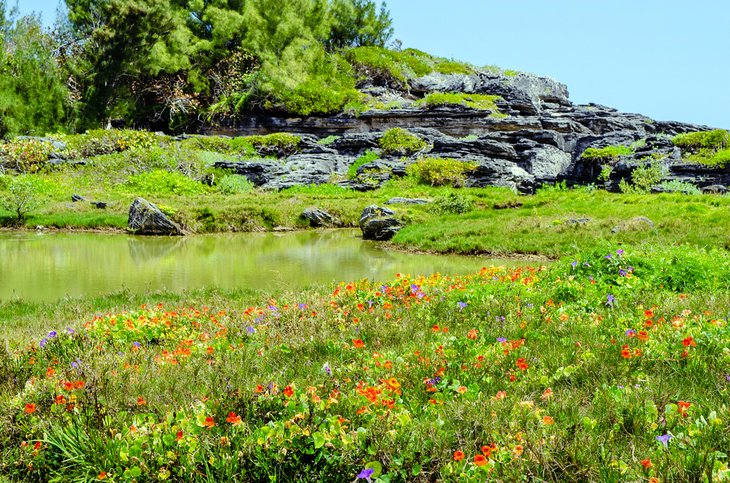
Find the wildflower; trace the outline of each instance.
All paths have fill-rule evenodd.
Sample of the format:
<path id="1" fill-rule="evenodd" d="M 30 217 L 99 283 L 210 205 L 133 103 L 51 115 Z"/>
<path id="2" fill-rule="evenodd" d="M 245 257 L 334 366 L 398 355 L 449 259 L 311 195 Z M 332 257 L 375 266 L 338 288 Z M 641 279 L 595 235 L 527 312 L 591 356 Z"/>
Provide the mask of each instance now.
<path id="1" fill-rule="evenodd" d="M 523 446 L 518 444 L 514 447 L 513 452 L 515 455 L 516 456 L 521 456 L 524 450 Z"/>
<path id="2" fill-rule="evenodd" d="M 503 337 L 500 337 L 496 339 L 497 342 L 502 343 L 506 343 L 507 341 L 507 339 Z"/>
<path id="3" fill-rule="evenodd" d="M 678 401 L 677 406 L 678 404 L 678 413 L 684 417 L 688 415 L 687 411 L 691 405 L 691 403 L 683 401 Z"/>
<path id="4" fill-rule="evenodd" d="M 203 427 L 209 428 L 209 429 L 214 427 L 216 425 L 214 419 L 214 418 L 209 416 L 208 418 L 207 416 L 203 424 Z"/>
<path id="5" fill-rule="evenodd" d="M 573 261 L 571 264 L 573 270 L 575 270 L 578 264 L 578 261 Z"/>
<path id="6" fill-rule="evenodd" d="M 520 370 L 524 371 L 528 369 L 528 367 L 529 367 L 524 358 L 520 358 L 516 360 L 516 365 Z"/>
<path id="7" fill-rule="evenodd" d="M 545 415 L 542 420 L 543 424 L 548 425 L 554 424 L 554 418 L 552 418 L 551 416 Z"/>
<path id="8" fill-rule="evenodd" d="M 333 375 L 332 374 L 332 371 L 328 363 L 325 363 L 322 368 L 325 373 L 329 376 Z"/>
<path id="9" fill-rule="evenodd" d="M 543 400 L 549 400 L 553 395 L 553 390 L 549 387 L 542 393 L 541 398 Z"/>
<path id="10" fill-rule="evenodd" d="M 29 404 L 25 404 L 24 412 L 28 414 L 32 414 L 36 412 L 37 409 L 35 404 L 33 403 L 27 403 Z"/>
<path id="11" fill-rule="evenodd" d="M 461 311 L 468 306 L 468 303 L 459 301 L 457 304 L 459 309 L 459 311 Z"/>
<path id="12" fill-rule="evenodd" d="M 103 471 L 101 471 L 98 475 L 98 479 L 101 480 L 103 480 L 107 478 L 107 473 Z"/>
<path id="13" fill-rule="evenodd" d="M 388 388 L 392 391 L 397 391 L 401 386 L 401 384 L 394 378 L 390 378 L 385 381 Z"/>
<path id="14" fill-rule="evenodd" d="M 654 477 L 650 477 L 648 481 L 648 483 L 660 483 L 660 480 L 658 478 Z"/>
<path id="15" fill-rule="evenodd" d="M 57 395 L 54 400 L 54 404 L 57 405 L 62 405 L 66 404 L 66 400 L 64 396 L 62 395 Z"/>
<path id="16" fill-rule="evenodd" d="M 371 478 L 374 472 L 374 468 L 365 468 L 357 475 L 357 479 L 362 479 L 366 480 L 370 483 L 372 482 Z"/>
<path id="17" fill-rule="evenodd" d="M 54 330 L 54 331 L 49 332 L 48 337 L 49 338 L 54 338 L 58 336 L 57 331 Z"/>
<path id="18" fill-rule="evenodd" d="M 142 406 L 146 404 L 146 403 L 145 399 L 141 396 L 139 396 L 137 400 L 137 404 L 138 406 Z"/>
<path id="19" fill-rule="evenodd" d="M 661 435 L 656 437 L 657 441 L 661 442 L 664 446 L 666 448 L 668 447 L 668 443 L 672 436 L 671 434 L 667 433 L 668 434 Z"/>
<path id="20" fill-rule="evenodd" d="M 621 356 L 626 359 L 628 359 L 632 357 L 632 354 L 628 346 L 626 345 L 625 344 L 622 348 L 621 352 Z"/>
<path id="21" fill-rule="evenodd" d="M 650 459 L 648 458 L 646 459 L 644 459 L 640 462 L 644 469 L 648 469 L 652 467 L 653 466 Z"/>
<path id="22" fill-rule="evenodd" d="M 616 255 L 621 256 L 624 254 L 624 250 L 623 249 L 619 249 L 617 250 L 616 251 Z"/>
<path id="23" fill-rule="evenodd" d="M 293 396 L 294 392 L 293 388 L 291 385 L 287 385 L 284 390 L 283 393 L 285 397 L 290 398 Z"/>
<path id="24" fill-rule="evenodd" d="M 498 391 L 494 398 L 496 400 L 501 400 L 507 397 L 507 393 L 504 391 Z"/>
<path id="25" fill-rule="evenodd" d="M 176 433 L 176 437 L 175 440 L 179 442 L 180 441 L 183 439 L 183 431 L 179 431 Z"/>
<path id="26" fill-rule="evenodd" d="M 629 329 L 625 331 L 625 335 L 630 338 L 632 338 L 636 336 L 636 331 L 632 329 Z"/>
<path id="27" fill-rule="evenodd" d="M 364 348 L 365 344 L 364 343 L 361 339 L 354 339 L 353 338 L 352 343 L 355 348 Z"/>
<path id="28" fill-rule="evenodd" d="M 478 335 L 478 331 L 475 329 L 473 329 L 469 331 L 467 335 L 467 338 L 471 340 L 476 340 L 476 339 Z"/>
<path id="29" fill-rule="evenodd" d="M 457 393 L 462 394 L 464 394 L 468 391 L 467 387 L 463 386 L 459 386 L 457 390 Z"/>
<path id="30" fill-rule="evenodd" d="M 40 348 L 44 348 L 47 344 L 48 343 L 48 339 L 44 338 L 39 343 Z"/>
<path id="31" fill-rule="evenodd" d="M 234 412 L 230 412 L 227 417 L 226 421 L 234 426 L 237 426 L 242 424 L 242 420 L 240 416 L 236 415 Z"/>
<path id="32" fill-rule="evenodd" d="M 474 463 L 476 466 L 480 466 L 480 467 L 485 465 L 488 464 L 488 460 L 485 456 L 481 454 L 478 454 L 474 456 Z"/>
<path id="33" fill-rule="evenodd" d="M 684 339 L 683 340 L 682 342 L 685 347 L 692 347 L 696 346 L 696 342 L 694 341 L 693 337 L 689 336 Z"/>
<path id="34" fill-rule="evenodd" d="M 638 339 L 641 341 L 647 341 L 649 337 L 647 331 L 639 331 L 638 334 Z"/>
<path id="35" fill-rule="evenodd" d="M 465 455 L 461 450 L 454 452 L 454 453 L 453 457 L 454 461 L 460 461 L 464 459 Z"/>
<path id="36" fill-rule="evenodd" d="M 615 299 L 614 296 L 612 294 L 608 294 L 607 296 L 607 300 L 606 305 L 610 306 L 613 310 L 614 306 Z"/>

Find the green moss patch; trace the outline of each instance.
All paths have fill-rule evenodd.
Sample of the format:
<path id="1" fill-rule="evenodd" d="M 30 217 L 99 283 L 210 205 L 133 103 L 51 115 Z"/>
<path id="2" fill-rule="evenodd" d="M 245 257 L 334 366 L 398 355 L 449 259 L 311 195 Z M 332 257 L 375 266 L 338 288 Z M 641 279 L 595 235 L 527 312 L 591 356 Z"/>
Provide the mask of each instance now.
<path id="1" fill-rule="evenodd" d="M 433 92 L 417 102 L 416 105 L 432 108 L 437 107 L 459 105 L 478 110 L 490 111 L 496 116 L 507 117 L 500 112 L 496 102 L 503 98 L 496 95 L 474 94 L 447 92 Z"/>
<path id="2" fill-rule="evenodd" d="M 379 141 L 379 144 L 385 154 L 408 155 L 421 151 L 427 147 L 427 143 L 416 135 L 404 129 L 398 128 L 394 128 L 385 132 Z"/>

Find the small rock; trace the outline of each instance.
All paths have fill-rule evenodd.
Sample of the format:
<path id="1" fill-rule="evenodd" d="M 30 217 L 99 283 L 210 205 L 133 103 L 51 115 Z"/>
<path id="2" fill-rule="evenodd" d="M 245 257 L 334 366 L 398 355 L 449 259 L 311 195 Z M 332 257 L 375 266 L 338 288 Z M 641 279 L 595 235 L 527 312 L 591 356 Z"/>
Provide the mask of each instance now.
<path id="1" fill-rule="evenodd" d="M 630 231 L 635 231 L 650 230 L 655 228 L 655 223 L 648 218 L 644 216 L 637 216 L 621 223 L 617 225 L 612 229 L 612 233 L 616 233 Z"/>
<path id="2" fill-rule="evenodd" d="M 385 202 L 388 204 L 398 204 L 417 205 L 421 205 L 430 203 L 430 201 L 425 199 L 415 198 L 410 198 L 394 197 Z"/>
<path id="3" fill-rule="evenodd" d="M 591 220 L 590 218 L 571 218 L 565 221 L 566 226 L 567 225 L 584 225 L 588 224 Z"/>
<path id="4" fill-rule="evenodd" d="M 134 234 L 139 235 L 152 235 L 175 236 L 180 236 L 184 235 L 183 230 L 175 223 L 168 218 L 158 207 L 142 198 L 135 198 L 129 209 L 128 230 Z"/>
<path id="5" fill-rule="evenodd" d="M 317 227 L 332 226 L 335 221 L 334 217 L 327 212 L 319 208 L 315 207 L 307 207 L 303 212 L 301 216 L 309 221 L 311 227 Z"/>
<path id="6" fill-rule="evenodd" d="M 402 223 L 398 219 L 393 216 L 395 212 L 387 208 L 372 205 L 365 208 L 359 221 L 359 225 L 363 234 L 363 239 L 368 240 L 386 241 L 391 239 L 402 227 Z"/>
<path id="7" fill-rule="evenodd" d="M 723 185 L 712 185 L 701 188 L 701 191 L 705 194 L 723 194 L 727 193 L 728 189 Z"/>
<path id="8" fill-rule="evenodd" d="M 82 196 L 77 194 L 73 194 L 71 198 L 72 202 L 76 202 L 87 201 L 85 200 L 87 199 Z"/>
<path id="9" fill-rule="evenodd" d="M 91 202 L 92 206 L 93 206 L 98 209 L 106 209 L 108 205 L 107 204 L 106 202 Z"/>

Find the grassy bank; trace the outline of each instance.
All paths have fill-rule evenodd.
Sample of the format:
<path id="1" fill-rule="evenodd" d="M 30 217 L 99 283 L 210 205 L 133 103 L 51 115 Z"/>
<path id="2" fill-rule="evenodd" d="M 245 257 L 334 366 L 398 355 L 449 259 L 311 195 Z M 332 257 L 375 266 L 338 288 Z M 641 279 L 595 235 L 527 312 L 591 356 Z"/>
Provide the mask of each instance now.
<path id="1" fill-rule="evenodd" d="M 726 481 L 730 433 L 729 278 L 721 274 L 730 266 L 729 257 L 671 248 L 668 255 L 610 249 L 563 261 L 549 268 L 490 269 L 465 277 L 398 278 L 389 282 L 353 282 L 296 293 L 259 294 L 204 291 L 185 294 L 120 295 L 56 305 L 7 305 L 0 308 L 6 344 L 0 366 L 0 473 L 9 479 L 75 481 L 159 481 L 184 477 L 195 481 L 307 480 L 352 481 L 359 476 L 384 481 L 485 480 L 620 481 Z M 719 276 L 708 277 L 704 270 L 715 266 Z"/>

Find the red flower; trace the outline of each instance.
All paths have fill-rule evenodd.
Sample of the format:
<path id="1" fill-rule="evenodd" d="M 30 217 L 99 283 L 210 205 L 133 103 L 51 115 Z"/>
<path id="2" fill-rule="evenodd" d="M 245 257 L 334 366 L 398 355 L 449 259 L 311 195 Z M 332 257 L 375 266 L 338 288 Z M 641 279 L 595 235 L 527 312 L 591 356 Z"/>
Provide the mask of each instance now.
<path id="1" fill-rule="evenodd" d="M 139 396 L 137 400 L 137 404 L 138 406 L 142 406 L 146 404 L 146 403 L 145 399 L 141 396 Z"/>
<path id="2" fill-rule="evenodd" d="M 465 456 L 463 452 L 461 451 L 456 451 L 453 456 L 454 460 L 455 461 L 459 461 L 463 460 Z"/>
<path id="3" fill-rule="evenodd" d="M 524 358 L 519 358 L 516 362 L 517 367 L 521 370 L 524 371 L 529 367 Z"/>
<path id="4" fill-rule="evenodd" d="M 689 336 L 684 339 L 683 340 L 682 342 L 685 347 L 689 347 L 692 346 L 692 347 L 696 346 L 696 342 L 694 341 L 693 337 Z"/>
<path id="5" fill-rule="evenodd" d="M 36 412 L 37 409 L 35 404 L 33 403 L 27 403 L 29 404 L 25 404 L 25 407 L 24 412 L 28 414 L 32 414 Z"/>
<path id="6" fill-rule="evenodd" d="M 294 392 L 294 391 L 291 385 L 287 385 L 284 390 L 283 393 L 285 397 L 289 398 L 293 396 Z"/>
<path id="7" fill-rule="evenodd" d="M 478 454 L 474 456 L 474 464 L 478 466 L 483 466 L 489 463 L 486 457 L 482 454 Z"/>
<path id="8" fill-rule="evenodd" d="M 242 420 L 240 416 L 236 415 L 234 412 L 230 412 L 226 420 L 229 423 L 235 426 L 242 424 Z"/>
<path id="9" fill-rule="evenodd" d="M 678 413 L 685 417 L 688 415 L 687 411 L 691 405 L 691 403 L 683 401 L 678 401 Z"/>
<path id="10" fill-rule="evenodd" d="M 354 347 L 357 348 L 362 348 L 365 346 L 364 342 L 360 339 L 353 339 L 352 342 Z"/>
<path id="11" fill-rule="evenodd" d="M 209 429 L 214 427 L 216 425 L 213 418 L 209 416 L 208 418 L 207 416 L 203 424 L 203 427 L 209 428 Z"/>
<path id="12" fill-rule="evenodd" d="M 648 469 L 652 467 L 652 463 L 651 463 L 650 459 L 646 458 L 648 459 L 641 460 L 641 465 L 646 469 Z"/>
<path id="13" fill-rule="evenodd" d="M 178 431 L 176 435 L 176 441 L 181 441 L 183 438 L 183 431 Z"/>

